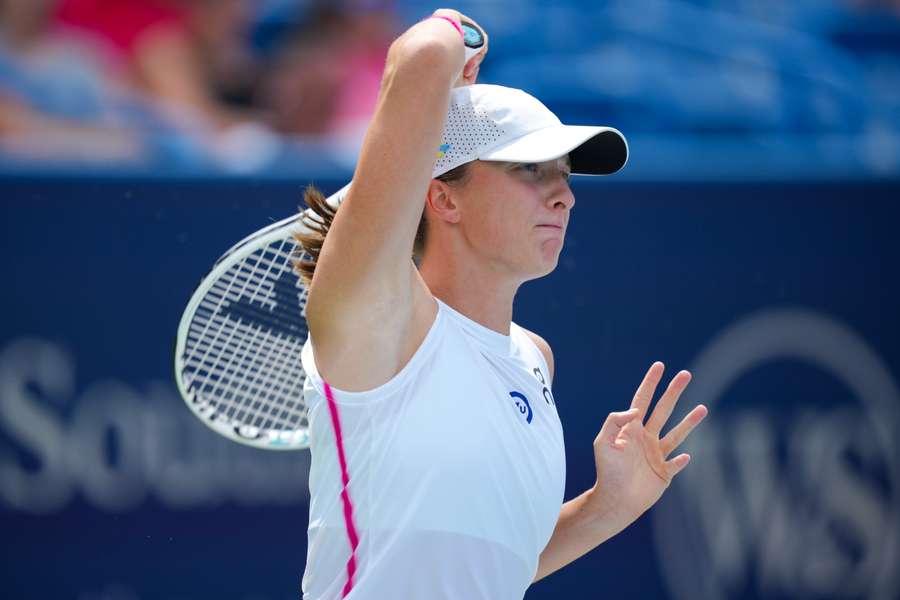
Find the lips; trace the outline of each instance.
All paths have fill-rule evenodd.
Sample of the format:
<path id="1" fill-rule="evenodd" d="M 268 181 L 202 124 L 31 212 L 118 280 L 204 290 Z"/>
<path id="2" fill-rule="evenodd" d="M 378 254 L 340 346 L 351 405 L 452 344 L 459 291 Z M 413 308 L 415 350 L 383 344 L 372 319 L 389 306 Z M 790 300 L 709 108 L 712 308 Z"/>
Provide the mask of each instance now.
<path id="1" fill-rule="evenodd" d="M 549 223 L 539 224 L 535 227 L 536 231 L 545 232 L 539 235 L 542 239 L 546 237 L 549 238 L 562 240 L 565 235 L 563 227 L 557 224 Z"/>

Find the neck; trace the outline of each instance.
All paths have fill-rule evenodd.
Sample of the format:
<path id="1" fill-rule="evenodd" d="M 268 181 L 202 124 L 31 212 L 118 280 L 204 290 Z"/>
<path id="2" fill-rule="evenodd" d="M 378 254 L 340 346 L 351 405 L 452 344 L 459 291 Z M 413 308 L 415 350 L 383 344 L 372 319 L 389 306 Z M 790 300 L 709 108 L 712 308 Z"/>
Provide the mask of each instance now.
<path id="1" fill-rule="evenodd" d="M 513 301 L 521 281 L 513 281 L 475 260 L 462 260 L 451 253 L 441 256 L 439 251 L 425 254 L 419 268 L 420 273 L 432 294 L 457 311 L 476 322 L 503 335 L 509 335 L 512 316 Z"/>

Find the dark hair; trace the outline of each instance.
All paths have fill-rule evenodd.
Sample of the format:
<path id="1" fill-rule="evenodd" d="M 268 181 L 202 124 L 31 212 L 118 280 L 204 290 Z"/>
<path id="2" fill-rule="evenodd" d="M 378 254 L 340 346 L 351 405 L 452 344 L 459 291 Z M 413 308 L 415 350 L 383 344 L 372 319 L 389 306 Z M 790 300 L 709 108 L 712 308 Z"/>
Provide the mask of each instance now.
<path id="1" fill-rule="evenodd" d="M 324 195 L 314 185 L 308 185 L 304 192 L 304 202 L 314 215 L 314 218 L 305 213 L 304 207 L 299 207 L 301 222 L 310 231 L 306 233 L 296 233 L 292 236 L 299 246 L 294 255 L 298 257 L 293 266 L 307 285 L 311 282 L 322 246 L 336 214 L 336 209 L 327 203 Z M 427 225 L 425 204 L 416 233 L 413 250 L 413 258 L 419 263 L 424 253 L 427 236 Z M 465 183 L 468 178 L 470 163 L 465 163 L 435 178 L 449 184 Z"/>

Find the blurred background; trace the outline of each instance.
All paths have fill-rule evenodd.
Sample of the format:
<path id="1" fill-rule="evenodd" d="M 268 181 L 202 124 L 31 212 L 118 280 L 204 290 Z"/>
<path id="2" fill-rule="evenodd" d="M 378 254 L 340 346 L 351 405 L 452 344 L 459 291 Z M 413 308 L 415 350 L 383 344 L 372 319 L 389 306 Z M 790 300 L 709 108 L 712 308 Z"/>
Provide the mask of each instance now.
<path id="1" fill-rule="evenodd" d="M 626 408 L 646 368 L 656 359 L 667 363 L 666 379 L 684 367 L 695 375 L 671 423 L 702 401 L 711 414 L 688 443 L 693 460 L 657 505 L 621 534 L 528 590 L 527 600 L 558 598 L 900 598 L 900 268 L 900 3 L 896 0 L 570 0 L 484 1 L 451 4 L 483 24 L 492 41 L 479 81 L 523 88 L 545 102 L 565 123 L 614 125 L 629 138 L 630 162 L 612 178 L 574 178 L 575 208 L 558 270 L 520 290 L 513 319 L 548 339 L 557 359 L 554 393 L 567 440 L 567 500 L 594 484 L 592 442 L 608 412 Z M 5 258 L 0 267 L 0 521 L 4 597 L 109 600 L 229 598 L 249 600 L 298 598 L 306 554 L 309 453 L 270 454 L 220 439 L 192 417 L 177 395 L 171 367 L 177 321 L 195 286 L 220 255 L 242 237 L 297 210 L 308 182 L 331 194 L 349 180 L 377 92 L 388 45 L 399 33 L 440 6 L 413 1 L 209 0 L 0 0 L 0 242 Z"/>
<path id="2" fill-rule="evenodd" d="M 414 1 L 352 0 L 325 2 L 302 0 L 5 0 L 0 3 L 0 167 L 3 173 L 84 173 L 86 169 L 156 175 L 220 173 L 301 178 L 310 173 L 342 173 L 352 169 L 361 137 L 374 104 L 387 47 L 395 36 L 431 10 L 431 5 Z M 755 0 L 510 2 L 491 0 L 456 5 L 481 20 L 494 41 L 481 80 L 527 89 L 569 122 L 609 121 L 628 133 L 636 148 L 624 178 L 883 178 L 900 171 L 900 68 L 897 61 L 900 3 L 890 0 Z"/>

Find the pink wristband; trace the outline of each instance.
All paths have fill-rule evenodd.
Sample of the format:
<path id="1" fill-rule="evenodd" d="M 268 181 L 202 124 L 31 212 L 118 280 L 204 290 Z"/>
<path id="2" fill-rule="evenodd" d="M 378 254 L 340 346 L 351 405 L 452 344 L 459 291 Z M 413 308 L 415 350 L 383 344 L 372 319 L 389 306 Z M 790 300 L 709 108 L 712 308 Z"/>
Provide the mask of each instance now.
<path id="1" fill-rule="evenodd" d="M 463 39 L 465 39 L 465 35 L 461 28 L 460 24 L 451 18 L 447 16 L 443 15 L 433 15 L 427 18 L 434 18 L 443 19 L 452 24 L 459 33 Z"/>

